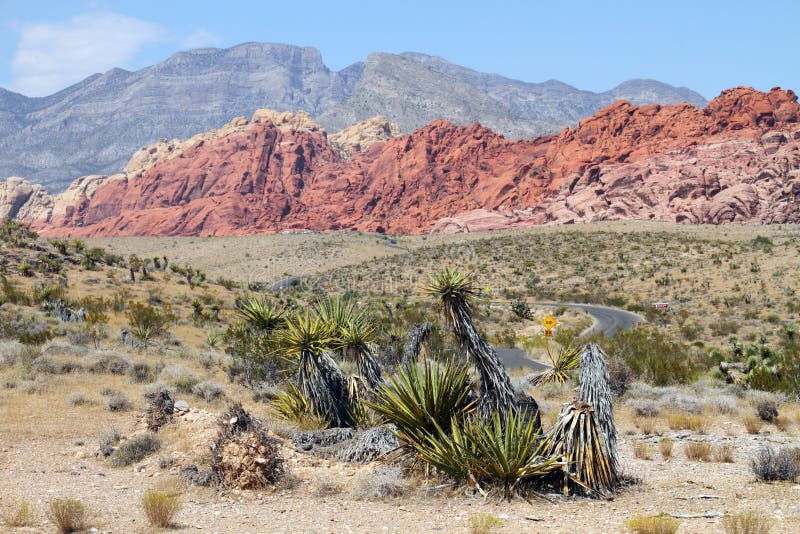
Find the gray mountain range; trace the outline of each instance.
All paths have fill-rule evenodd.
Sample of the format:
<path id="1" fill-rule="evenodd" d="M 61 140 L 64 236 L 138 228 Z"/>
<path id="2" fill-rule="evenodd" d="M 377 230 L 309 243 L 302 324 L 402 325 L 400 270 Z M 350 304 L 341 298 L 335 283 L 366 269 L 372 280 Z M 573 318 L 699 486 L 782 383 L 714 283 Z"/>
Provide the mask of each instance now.
<path id="1" fill-rule="evenodd" d="M 558 131 L 620 98 L 636 103 L 672 104 L 683 101 L 704 107 L 706 100 L 694 91 L 651 80 L 630 80 L 602 94 L 583 91 L 560 82 L 529 83 L 467 69 L 440 58 L 417 53 L 392 54 L 376 53 L 340 71 L 329 70 L 317 49 L 280 44 L 247 43 L 226 49 L 200 49 L 176 54 L 163 62 L 134 72 L 118 69 L 94 75 L 51 96 L 31 98 L 0 88 L 0 177 L 21 176 L 46 186 L 52 192 L 62 191 L 75 177 L 91 174 L 108 174 L 120 171 L 134 151 L 160 138 L 184 138 L 222 125 L 235 116 L 252 114 L 258 108 L 308 112 L 331 132 L 381 113 L 408 132 L 440 117 L 463 125 L 477 121 L 514 139 Z"/>

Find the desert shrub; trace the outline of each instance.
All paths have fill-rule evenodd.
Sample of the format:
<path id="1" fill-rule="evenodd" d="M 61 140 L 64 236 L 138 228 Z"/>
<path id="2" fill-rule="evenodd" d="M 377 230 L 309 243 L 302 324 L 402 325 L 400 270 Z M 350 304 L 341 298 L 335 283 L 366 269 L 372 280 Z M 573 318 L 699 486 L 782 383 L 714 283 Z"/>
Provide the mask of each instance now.
<path id="1" fill-rule="evenodd" d="M 711 458 L 713 462 L 724 463 L 734 463 L 734 446 L 731 444 L 720 444 L 713 447 L 712 451 Z"/>
<path id="2" fill-rule="evenodd" d="M 151 525 L 163 528 L 168 527 L 172 525 L 175 517 L 182 507 L 181 497 L 179 493 L 172 491 L 165 491 L 149 490 L 144 493 L 141 502 L 147 518 Z"/>
<path id="3" fill-rule="evenodd" d="M 82 366 L 74 362 L 55 359 L 47 356 L 42 356 L 33 360 L 28 368 L 35 374 L 51 374 L 56 375 L 67 374 L 82 370 Z"/>
<path id="4" fill-rule="evenodd" d="M 105 456 L 109 456 L 113 453 L 115 445 L 120 441 L 122 437 L 118 429 L 111 424 L 100 431 L 98 438 L 98 447 L 101 455 Z"/>
<path id="5" fill-rule="evenodd" d="M 85 505 L 80 501 L 76 499 L 63 498 L 54 500 L 50 502 L 48 510 L 48 517 L 55 525 L 58 531 L 63 534 L 84 531 L 87 527 L 87 511 Z"/>
<path id="6" fill-rule="evenodd" d="M 192 388 L 192 393 L 201 399 L 209 403 L 225 397 L 225 392 L 223 388 L 217 384 L 210 381 L 206 381 L 195 384 Z"/>
<path id="7" fill-rule="evenodd" d="M 769 534 L 771 527 L 771 521 L 764 515 L 754 512 L 745 512 L 741 513 L 729 514 L 722 518 L 721 524 L 726 534 Z"/>
<path id="8" fill-rule="evenodd" d="M 688 459 L 694 461 L 702 461 L 706 462 L 710 460 L 712 451 L 712 445 L 708 442 L 701 442 L 691 441 L 684 444 L 684 452 L 687 458 Z"/>
<path id="9" fill-rule="evenodd" d="M 130 329 L 131 334 L 138 340 L 146 345 L 154 338 L 162 336 L 166 334 L 168 325 L 173 322 L 176 318 L 173 314 L 169 305 L 164 305 L 163 310 L 150 305 L 139 302 L 132 301 L 128 303 L 128 308 L 126 315 Z"/>
<path id="10" fill-rule="evenodd" d="M 673 518 L 661 515 L 657 516 L 645 516 L 640 514 L 631 519 L 626 521 L 625 524 L 629 532 L 633 534 L 674 534 L 680 526 L 680 522 Z"/>
<path id="11" fill-rule="evenodd" d="M 86 406 L 94 403 L 88 398 L 84 392 L 77 391 L 71 393 L 68 398 L 68 401 L 70 405 L 78 407 L 79 406 Z"/>
<path id="12" fill-rule="evenodd" d="M 757 403 L 756 408 L 756 412 L 759 418 L 763 421 L 767 422 L 771 422 L 778 416 L 778 412 L 776 404 L 772 401 L 766 400 L 762 400 Z"/>
<path id="13" fill-rule="evenodd" d="M 4 525 L 8 527 L 24 527 L 33 525 L 34 515 L 34 509 L 32 505 L 26 501 L 19 499 L 15 499 L 4 504 L 0 510 L 0 517 Z"/>
<path id="14" fill-rule="evenodd" d="M 312 492 L 316 497 L 325 497 L 339 494 L 342 490 L 342 485 L 326 475 L 322 475 L 317 480 L 317 482 Z"/>
<path id="15" fill-rule="evenodd" d="M 765 481 L 794 481 L 800 474 L 800 466 L 798 463 L 798 449 L 787 447 L 776 449 L 770 446 L 764 446 L 758 450 L 751 459 L 751 468 L 758 480 Z"/>
<path id="16" fill-rule="evenodd" d="M 503 523 L 502 520 L 490 513 L 486 513 L 484 514 L 474 514 L 469 517 L 470 529 L 470 534 L 489 534 L 494 530 L 501 527 Z"/>
<path id="17" fill-rule="evenodd" d="M 130 372 L 131 380 L 135 383 L 144 383 L 151 382 L 155 377 L 155 372 L 147 363 L 136 363 L 131 368 Z"/>
<path id="18" fill-rule="evenodd" d="M 653 449 L 651 445 L 644 441 L 640 440 L 634 440 L 633 444 L 634 456 L 639 459 L 650 460 L 653 458 Z"/>
<path id="19" fill-rule="evenodd" d="M 629 368 L 634 377 L 655 385 L 684 384 L 692 382 L 698 375 L 701 370 L 684 345 L 670 340 L 661 330 L 652 327 L 640 326 L 636 328 L 620 332 L 610 339 L 601 341 L 602 347 L 607 354 L 613 354 L 615 358 L 621 359 Z"/>
<path id="20" fill-rule="evenodd" d="M 353 495 L 356 499 L 368 500 L 402 496 L 408 492 L 410 486 L 403 476 L 400 468 L 396 466 L 382 466 L 368 471 L 363 471 L 357 474 L 354 480 Z"/>
<path id="21" fill-rule="evenodd" d="M 107 402 L 107 407 L 108 411 L 115 412 L 127 411 L 132 408 L 132 404 L 125 396 L 120 393 L 116 393 L 109 396 Z"/>
<path id="22" fill-rule="evenodd" d="M 708 403 L 718 414 L 725 415 L 734 414 L 737 410 L 737 402 L 735 397 L 731 395 L 718 395 L 710 398 Z"/>
<path id="23" fill-rule="evenodd" d="M 626 400 L 625 405 L 628 407 L 638 416 L 643 417 L 654 417 L 660 414 L 660 404 L 652 399 L 639 399 L 634 398 Z"/>
<path id="24" fill-rule="evenodd" d="M 671 438 L 662 438 L 658 444 L 660 453 L 662 457 L 666 460 L 672 457 L 672 452 L 674 444 L 674 440 Z"/>
<path id="25" fill-rule="evenodd" d="M 609 376 L 609 387 L 615 396 L 620 397 L 626 393 L 630 387 L 634 379 L 634 373 L 628 364 L 620 358 L 612 356 L 608 358 L 607 364 Z"/>
<path id="26" fill-rule="evenodd" d="M 161 378 L 169 381 L 170 385 L 179 393 L 188 394 L 192 393 L 192 389 L 201 382 L 199 377 L 184 367 L 179 365 L 165 367 L 160 374 Z"/>
<path id="27" fill-rule="evenodd" d="M 12 366 L 16 364 L 21 354 L 25 347 L 17 341 L 5 340 L 0 340 L 0 366 Z"/>
<path id="28" fill-rule="evenodd" d="M 763 426 L 763 421 L 759 417 L 750 415 L 752 416 L 746 416 L 743 421 L 746 431 L 750 434 L 759 434 Z"/>
<path id="29" fill-rule="evenodd" d="M 162 394 L 162 392 L 166 392 L 171 395 L 173 394 L 172 389 L 165 383 L 160 381 L 147 384 L 144 388 L 143 396 L 148 401 L 152 400 L 156 398 Z"/>
<path id="30" fill-rule="evenodd" d="M 85 368 L 93 373 L 106 373 L 116 375 L 122 375 L 128 373 L 132 368 L 132 363 L 128 357 L 113 352 L 103 351 L 98 351 L 85 358 L 84 363 Z"/>
<path id="31" fill-rule="evenodd" d="M 526 302 L 522 301 L 515 301 L 511 303 L 510 309 L 519 318 L 528 320 L 532 319 L 532 313 L 530 307 Z"/>
<path id="32" fill-rule="evenodd" d="M 161 446 L 161 442 L 156 435 L 148 432 L 135 437 L 125 442 L 116 449 L 111 456 L 112 465 L 116 467 L 123 467 L 137 463 L 159 450 Z"/>

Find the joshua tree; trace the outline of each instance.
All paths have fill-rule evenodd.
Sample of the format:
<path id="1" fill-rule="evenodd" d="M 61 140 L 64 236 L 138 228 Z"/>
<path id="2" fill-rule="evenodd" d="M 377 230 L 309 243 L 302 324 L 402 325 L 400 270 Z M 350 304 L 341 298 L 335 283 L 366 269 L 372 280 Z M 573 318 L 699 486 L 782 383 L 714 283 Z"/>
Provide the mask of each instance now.
<path id="1" fill-rule="evenodd" d="M 375 328 L 368 314 L 362 310 L 358 310 L 354 300 L 344 296 L 328 296 L 316 303 L 316 313 L 319 318 L 331 326 L 334 335 L 339 341 L 338 348 L 341 356 L 349 356 L 353 358 L 369 389 L 373 389 L 382 383 L 381 369 L 375 358 L 372 346 L 375 336 Z"/>
<path id="2" fill-rule="evenodd" d="M 359 370 L 360 375 L 365 379 L 368 389 L 373 390 L 383 382 L 380 366 L 374 357 L 373 344 L 376 329 L 374 325 L 365 314 L 358 314 L 355 318 L 350 320 L 339 329 L 342 345 L 345 353 L 353 358 Z"/>
<path id="3" fill-rule="evenodd" d="M 327 419 L 333 427 L 351 426 L 352 422 L 348 410 L 347 382 L 342 371 L 327 351 L 333 345 L 337 343 L 333 326 L 318 316 L 313 316 L 307 311 L 287 321 L 285 330 L 280 331 L 277 338 L 281 347 L 288 355 L 299 358 L 299 368 L 298 377 L 300 389 L 305 399 L 310 403 L 316 414 Z"/>
<path id="4" fill-rule="evenodd" d="M 479 412 L 483 417 L 490 417 L 495 411 L 505 418 L 510 411 L 515 411 L 517 407 L 513 387 L 503 365 L 496 352 L 478 332 L 472 320 L 472 302 L 479 290 L 473 282 L 471 275 L 449 269 L 445 269 L 432 276 L 428 285 L 423 288 L 424 292 L 436 298 L 441 306 L 445 320 L 452 328 L 462 347 L 475 366 L 481 376 Z"/>

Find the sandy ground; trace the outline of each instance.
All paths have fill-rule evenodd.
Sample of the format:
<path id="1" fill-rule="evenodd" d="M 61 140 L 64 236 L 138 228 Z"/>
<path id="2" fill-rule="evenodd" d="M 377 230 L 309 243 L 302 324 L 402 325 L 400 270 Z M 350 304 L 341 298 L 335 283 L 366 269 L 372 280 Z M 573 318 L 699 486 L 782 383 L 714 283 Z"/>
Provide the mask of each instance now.
<path id="1" fill-rule="evenodd" d="M 632 441 L 645 436 L 622 436 L 621 455 L 625 471 L 643 480 L 610 500 L 564 499 L 555 496 L 553 502 L 516 500 L 509 503 L 442 490 L 434 492 L 418 486 L 411 495 L 376 501 L 354 500 L 347 487 L 356 472 L 367 468 L 318 458 L 284 447 L 291 472 L 301 481 L 293 490 L 235 491 L 193 487 L 183 488 L 185 503 L 174 532 L 263 533 L 470 532 L 470 516 L 489 512 L 504 522 L 498 532 L 580 532 L 591 533 L 624 532 L 623 521 L 637 514 L 679 513 L 715 516 L 683 519 L 679 533 L 723 533 L 718 515 L 729 512 L 754 510 L 773 518 L 773 532 L 800 532 L 800 485 L 789 483 L 756 483 L 747 463 L 751 453 L 764 443 L 800 445 L 796 430 L 787 434 L 746 435 L 738 423 L 722 419 L 701 436 L 678 432 L 665 433 L 677 438 L 673 459 L 664 462 L 656 452 L 654 460 L 640 460 L 633 457 Z M 174 459 L 173 468 L 159 469 L 156 456 L 129 468 L 112 468 L 106 460 L 94 458 L 96 431 L 104 422 L 82 416 L 80 407 L 61 414 L 46 412 L 0 428 L 0 496 L 23 498 L 37 507 L 36 525 L 7 532 L 53 532 L 43 513 L 49 501 L 60 496 L 81 498 L 94 514 L 92 524 L 102 532 L 152 532 L 138 503 L 142 492 L 174 478 L 179 466 L 202 454 L 213 435 L 215 413 L 195 410 L 161 431 L 168 452 Z M 735 444 L 735 463 L 705 463 L 688 461 L 682 453 L 682 441 L 707 439 Z M 319 498 L 312 493 L 321 477 L 343 482 L 345 488 L 337 495 Z M 128 425 L 118 425 L 126 436 L 141 429 L 141 422 L 133 412 L 121 417 Z M 33 423 L 42 430 L 30 432 L 8 432 Z"/>

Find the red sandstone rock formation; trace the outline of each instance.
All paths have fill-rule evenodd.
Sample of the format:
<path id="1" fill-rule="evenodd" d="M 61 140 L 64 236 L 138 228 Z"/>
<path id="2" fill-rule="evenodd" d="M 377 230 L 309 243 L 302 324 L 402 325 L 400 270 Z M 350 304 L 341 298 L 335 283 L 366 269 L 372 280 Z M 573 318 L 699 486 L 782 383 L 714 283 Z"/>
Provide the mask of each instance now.
<path id="1" fill-rule="evenodd" d="M 689 105 L 639 107 L 619 101 L 558 135 L 514 143 L 477 124 L 465 128 L 440 120 L 407 135 L 376 143 L 348 158 L 329 143 L 324 130 L 295 122 L 250 121 L 223 135 L 200 139 L 177 155 L 158 160 L 140 172 L 102 183 L 92 194 L 79 197 L 72 205 L 32 224 L 45 235 L 97 236 L 106 235 L 236 235 L 296 229 L 352 229 L 406 233 L 434 231 L 472 231 L 524 225 L 618 219 L 644 219 L 704 223 L 751 222 L 800 222 L 800 107 L 793 92 L 775 89 L 765 94 L 745 87 L 725 91 L 702 110 Z"/>

